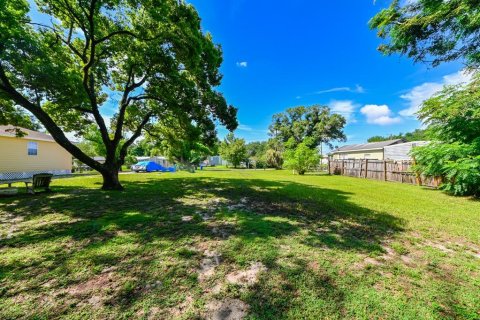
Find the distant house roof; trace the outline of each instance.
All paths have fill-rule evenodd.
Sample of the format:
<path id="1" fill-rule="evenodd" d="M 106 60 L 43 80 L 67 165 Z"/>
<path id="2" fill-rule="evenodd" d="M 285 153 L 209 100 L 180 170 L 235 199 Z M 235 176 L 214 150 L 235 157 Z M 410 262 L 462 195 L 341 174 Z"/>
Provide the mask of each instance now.
<path id="1" fill-rule="evenodd" d="M 166 157 L 162 156 L 150 156 L 152 157 L 146 156 L 138 156 L 136 157 L 137 161 L 152 161 L 156 159 L 157 160 L 166 160 Z"/>
<path id="2" fill-rule="evenodd" d="M 394 140 L 389 140 L 385 141 L 368 143 L 362 144 L 355 144 L 343 146 L 332 151 L 331 153 L 339 153 L 356 151 L 371 150 L 382 150 L 384 147 L 404 142 L 404 140 L 402 139 L 396 139 Z"/>
<path id="3" fill-rule="evenodd" d="M 31 130 L 23 128 L 10 125 L 5 125 L 7 126 L 0 126 L 0 136 L 25 139 L 32 140 L 37 140 L 55 142 L 55 141 L 51 135 L 44 133 Z M 17 137 L 16 134 L 16 129 L 20 129 L 25 135 L 22 137 Z"/>

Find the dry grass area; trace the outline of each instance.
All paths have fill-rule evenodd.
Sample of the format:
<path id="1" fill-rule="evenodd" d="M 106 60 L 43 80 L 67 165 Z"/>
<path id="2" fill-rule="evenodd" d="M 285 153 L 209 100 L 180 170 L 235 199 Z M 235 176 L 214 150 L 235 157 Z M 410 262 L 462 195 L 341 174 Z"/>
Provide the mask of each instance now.
<path id="1" fill-rule="evenodd" d="M 99 192 L 100 176 L 90 176 L 56 180 L 53 184 L 54 193 L 0 199 L 0 319 L 12 319 L 269 319 L 479 319 L 480 313 L 480 202 L 474 199 L 450 197 L 442 192 L 405 185 L 344 177 L 319 175 L 295 176 L 285 171 L 209 169 L 195 173 L 121 175 L 126 192 Z"/>

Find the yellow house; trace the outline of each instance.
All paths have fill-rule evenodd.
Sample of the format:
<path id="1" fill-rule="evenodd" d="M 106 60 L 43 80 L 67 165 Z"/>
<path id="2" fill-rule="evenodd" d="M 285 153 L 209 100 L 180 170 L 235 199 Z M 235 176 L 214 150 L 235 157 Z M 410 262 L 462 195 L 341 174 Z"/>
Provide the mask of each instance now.
<path id="1" fill-rule="evenodd" d="M 72 156 L 58 144 L 54 140 L 51 135 L 26 129 L 20 128 L 25 134 L 23 137 L 16 137 L 14 126 L 0 126 L 0 180 L 4 180 L 30 178 L 33 174 L 40 173 L 50 173 L 57 175 L 70 174 L 72 169 Z"/>
<path id="2" fill-rule="evenodd" d="M 405 142 L 401 139 L 395 139 L 397 140 L 392 140 L 377 142 L 370 143 L 349 145 L 343 146 L 332 151 L 329 155 L 332 160 L 362 159 L 383 160 L 385 159 L 384 152 L 385 147 Z"/>

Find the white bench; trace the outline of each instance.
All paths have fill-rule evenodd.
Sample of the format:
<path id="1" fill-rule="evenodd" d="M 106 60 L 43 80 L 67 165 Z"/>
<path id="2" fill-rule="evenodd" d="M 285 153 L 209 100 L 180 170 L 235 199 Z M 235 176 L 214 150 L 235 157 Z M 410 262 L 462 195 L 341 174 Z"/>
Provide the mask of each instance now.
<path id="1" fill-rule="evenodd" d="M 4 180 L 0 180 L 0 184 L 7 184 L 9 188 L 4 188 L 3 194 L 15 194 L 19 191 L 14 191 L 15 188 L 11 187 L 13 183 L 25 183 L 26 188 L 28 193 L 35 194 L 35 188 L 44 188 L 47 192 L 50 191 L 49 186 L 53 175 L 49 173 L 41 173 L 39 174 L 33 174 L 32 178 L 26 179 L 18 179 Z"/>

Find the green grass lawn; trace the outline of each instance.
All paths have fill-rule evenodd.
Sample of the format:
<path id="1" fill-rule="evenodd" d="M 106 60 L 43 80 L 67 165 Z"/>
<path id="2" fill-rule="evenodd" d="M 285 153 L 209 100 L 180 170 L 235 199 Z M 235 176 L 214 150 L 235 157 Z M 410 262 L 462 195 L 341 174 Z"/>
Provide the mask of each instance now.
<path id="1" fill-rule="evenodd" d="M 406 185 L 345 177 L 320 175 L 294 176 L 288 171 L 208 169 L 194 173 L 154 174 L 123 174 L 121 179 L 127 191 L 121 193 L 100 191 L 101 179 L 96 175 L 54 180 L 53 193 L 0 199 L 0 318 L 141 319 L 236 319 L 377 319 L 480 319 L 480 201 L 449 196 L 439 191 Z"/>

